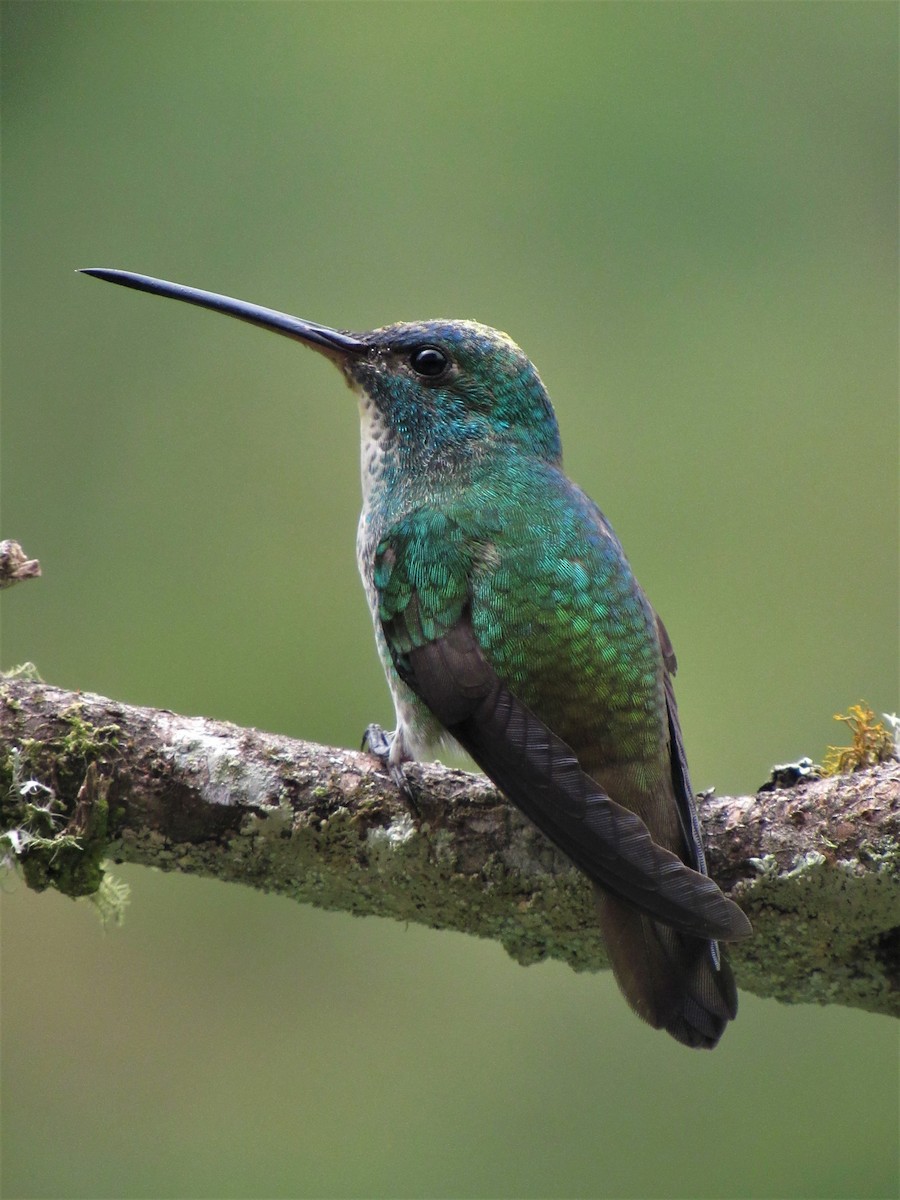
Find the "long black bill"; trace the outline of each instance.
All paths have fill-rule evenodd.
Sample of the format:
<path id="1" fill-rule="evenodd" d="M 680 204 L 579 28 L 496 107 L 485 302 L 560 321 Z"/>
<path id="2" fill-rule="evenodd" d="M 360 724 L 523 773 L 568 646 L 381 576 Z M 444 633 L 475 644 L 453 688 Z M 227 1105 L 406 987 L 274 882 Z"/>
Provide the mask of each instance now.
<path id="1" fill-rule="evenodd" d="M 222 313 L 301 342 L 335 358 L 364 354 L 368 349 L 367 344 L 348 333 L 298 318 L 288 314 L 211 292 L 130 272 L 112 269 L 91 268 L 81 269 L 81 273 L 130 288 L 178 300 Z"/>

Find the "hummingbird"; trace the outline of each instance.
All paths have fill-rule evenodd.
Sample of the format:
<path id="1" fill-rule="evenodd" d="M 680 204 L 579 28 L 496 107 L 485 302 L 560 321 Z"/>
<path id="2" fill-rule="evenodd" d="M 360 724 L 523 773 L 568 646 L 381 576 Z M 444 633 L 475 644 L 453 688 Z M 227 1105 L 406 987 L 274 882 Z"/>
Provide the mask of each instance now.
<path id="1" fill-rule="evenodd" d="M 380 756 L 396 781 L 404 786 L 403 765 L 442 741 L 459 744 L 508 798 L 588 877 L 594 887 L 599 924 L 619 988 L 638 1017 L 690 1047 L 713 1048 L 737 1010 L 736 984 L 720 942 L 741 939 L 753 932 L 745 914 L 708 876 L 673 688 L 676 660 L 667 631 L 637 582 L 617 536 L 598 506 L 563 472 L 559 426 L 550 399 L 534 364 L 506 334 L 473 321 L 439 319 L 396 323 L 365 332 L 348 332 L 207 291 L 125 271 L 91 268 L 84 274 L 220 312 L 299 341 L 332 360 L 357 396 L 361 420 L 362 505 L 356 554 L 396 715 L 394 733 L 370 725 L 364 746 Z"/>

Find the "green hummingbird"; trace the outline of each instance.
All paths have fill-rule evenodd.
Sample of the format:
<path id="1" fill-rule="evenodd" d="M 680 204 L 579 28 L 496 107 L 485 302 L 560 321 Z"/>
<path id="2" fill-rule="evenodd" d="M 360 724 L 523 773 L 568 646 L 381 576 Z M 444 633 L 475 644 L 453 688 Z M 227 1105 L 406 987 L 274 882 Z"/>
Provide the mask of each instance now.
<path id="1" fill-rule="evenodd" d="M 370 726 L 366 742 L 403 785 L 402 765 L 443 739 L 457 742 L 516 806 L 591 879 L 596 894 L 600 926 L 619 987 L 638 1016 L 689 1046 L 713 1048 L 738 1007 L 734 978 L 719 943 L 751 934 L 748 919 L 708 876 L 673 690 L 676 662 L 667 632 L 635 579 L 620 543 L 600 509 L 562 472 L 560 433 L 549 397 L 534 365 L 506 334 L 469 320 L 401 322 L 363 333 L 342 331 L 210 292 L 118 270 L 88 269 L 85 274 L 227 314 L 297 340 L 333 360 L 358 398 L 362 430 L 362 508 L 357 541 L 358 561 L 398 722 L 392 735 Z"/>

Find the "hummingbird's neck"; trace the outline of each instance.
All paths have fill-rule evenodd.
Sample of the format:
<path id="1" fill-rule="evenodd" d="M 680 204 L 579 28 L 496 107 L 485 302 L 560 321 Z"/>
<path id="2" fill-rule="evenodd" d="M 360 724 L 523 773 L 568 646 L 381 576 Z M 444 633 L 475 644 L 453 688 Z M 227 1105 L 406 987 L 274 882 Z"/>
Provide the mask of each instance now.
<path id="1" fill-rule="evenodd" d="M 361 426 L 361 463 L 363 498 L 366 502 L 375 491 L 403 492 L 413 490 L 440 488 L 442 481 L 471 482 L 486 470 L 501 472 L 506 468 L 516 472 L 532 462 L 555 468 L 561 468 L 561 450 L 555 422 L 542 431 L 494 422 L 489 416 L 468 414 L 465 420 L 450 419 L 436 420 L 417 406 L 411 406 L 408 412 L 386 414 L 376 400 L 362 389 L 356 389 L 358 398 Z"/>
<path id="2" fill-rule="evenodd" d="M 439 437 L 439 431 L 432 428 L 425 438 L 390 424 L 371 398 L 363 393 L 359 395 L 361 427 L 361 477 L 364 507 L 376 502 L 385 503 L 390 498 L 391 506 L 402 506 L 405 497 L 428 494 L 441 489 L 443 483 L 451 479 L 460 481 L 473 473 L 484 456 L 486 441 L 470 436 Z"/>

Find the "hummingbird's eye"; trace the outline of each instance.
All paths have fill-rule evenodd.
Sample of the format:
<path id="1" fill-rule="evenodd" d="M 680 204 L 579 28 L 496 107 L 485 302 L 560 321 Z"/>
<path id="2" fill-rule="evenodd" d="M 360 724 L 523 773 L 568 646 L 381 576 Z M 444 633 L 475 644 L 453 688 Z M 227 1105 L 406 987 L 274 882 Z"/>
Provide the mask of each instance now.
<path id="1" fill-rule="evenodd" d="M 414 371 L 419 375 L 430 378 L 434 378 L 442 374 L 447 368 L 449 364 L 449 358 L 443 351 L 433 346 L 426 346 L 415 349 L 411 352 L 409 360 Z"/>

